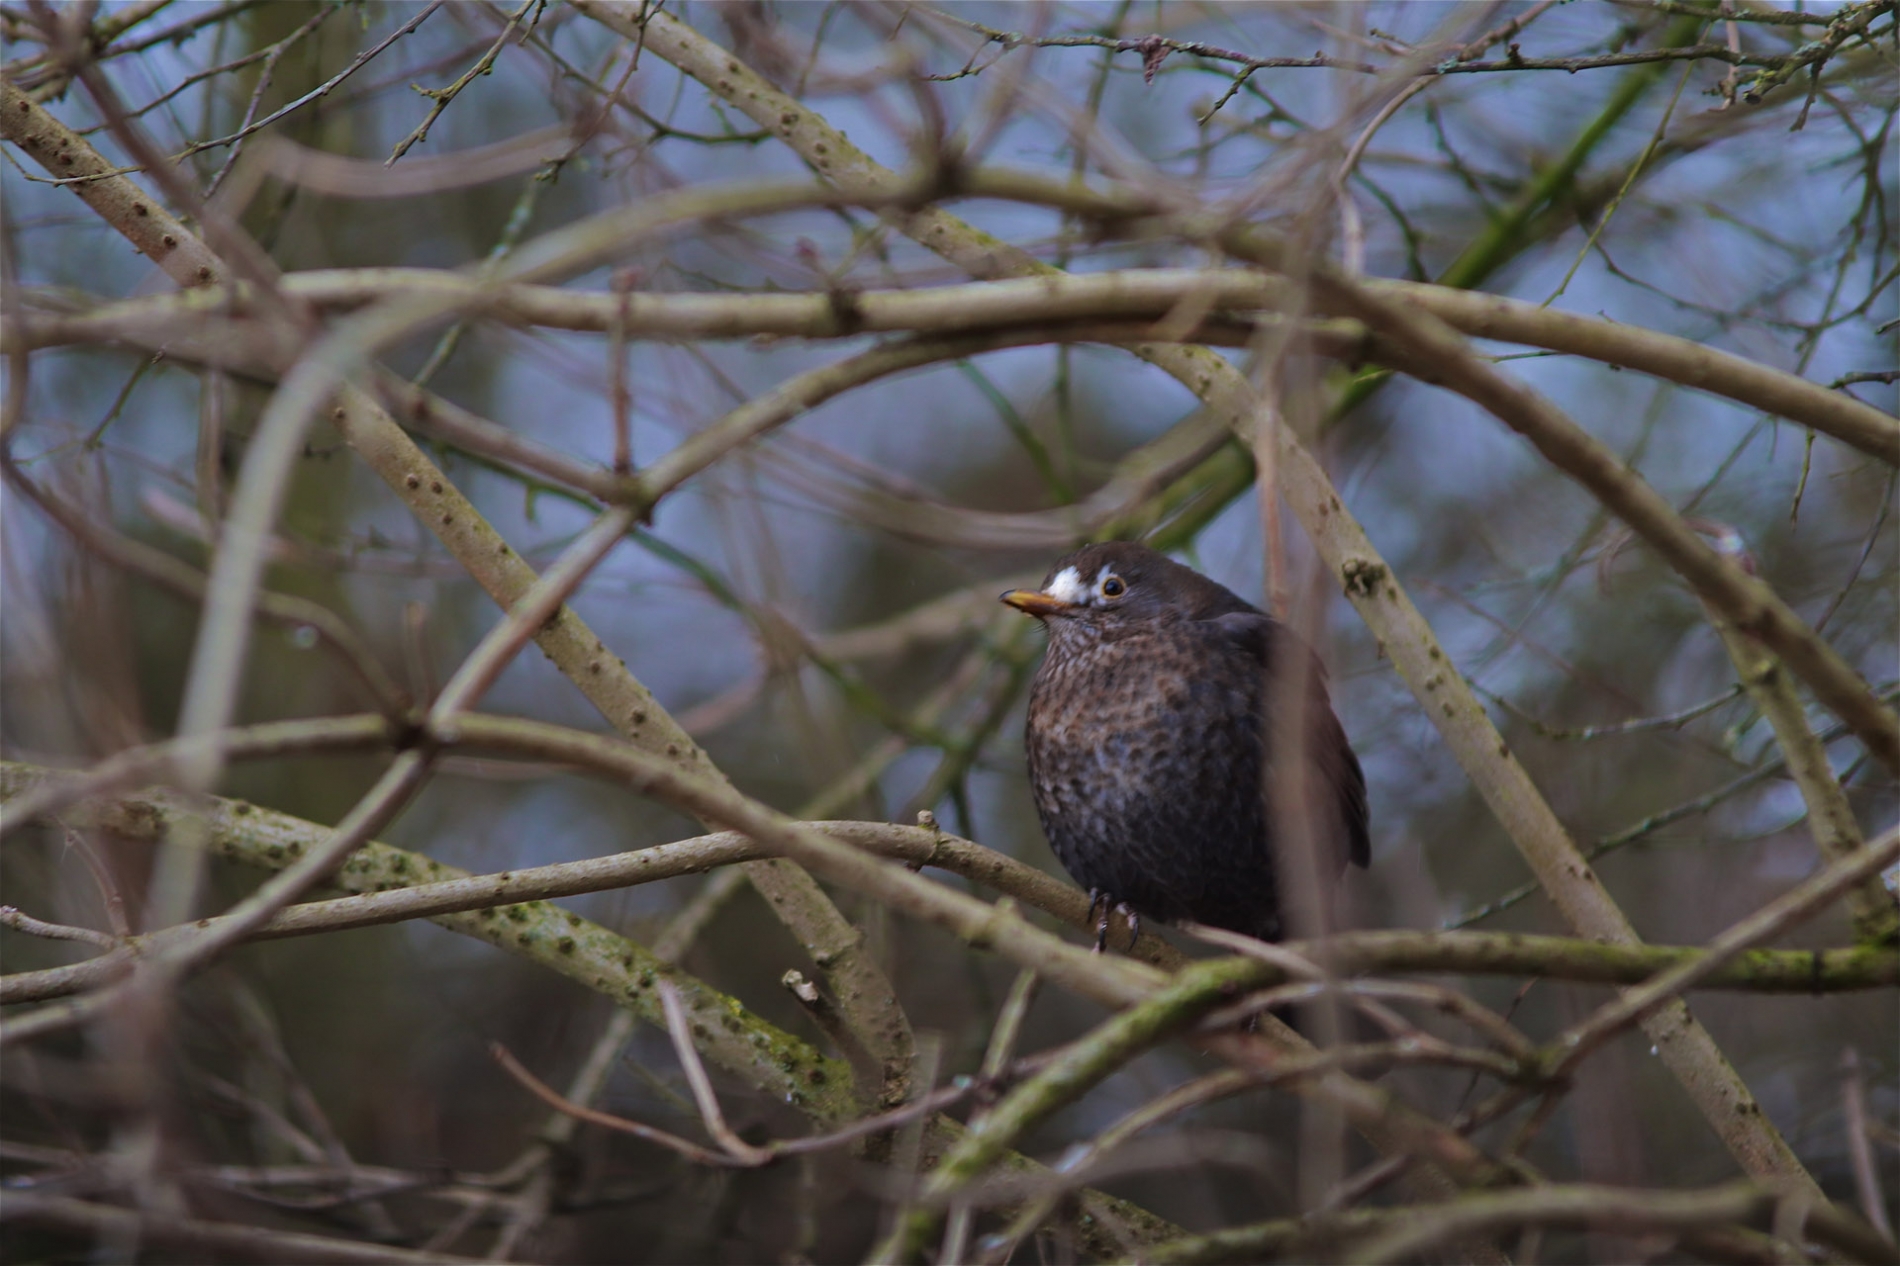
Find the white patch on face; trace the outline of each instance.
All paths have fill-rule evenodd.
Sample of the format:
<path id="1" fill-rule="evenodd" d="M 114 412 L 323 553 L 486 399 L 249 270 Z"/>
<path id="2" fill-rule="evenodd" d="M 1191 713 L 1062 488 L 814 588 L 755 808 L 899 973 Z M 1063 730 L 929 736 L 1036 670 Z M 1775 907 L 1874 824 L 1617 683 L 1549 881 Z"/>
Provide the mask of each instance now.
<path id="1" fill-rule="evenodd" d="M 1084 582 L 1074 566 L 1066 567 L 1053 578 L 1043 591 L 1050 597 L 1070 605 L 1097 606 L 1102 605 L 1101 587 L 1106 578 L 1113 573 L 1113 566 L 1105 564 L 1099 570 L 1092 582 Z"/>
<path id="2" fill-rule="evenodd" d="M 1075 567 L 1071 566 L 1063 569 L 1047 584 L 1043 592 L 1050 597 L 1059 601 L 1074 605 L 1087 604 L 1093 592 L 1085 585 Z"/>

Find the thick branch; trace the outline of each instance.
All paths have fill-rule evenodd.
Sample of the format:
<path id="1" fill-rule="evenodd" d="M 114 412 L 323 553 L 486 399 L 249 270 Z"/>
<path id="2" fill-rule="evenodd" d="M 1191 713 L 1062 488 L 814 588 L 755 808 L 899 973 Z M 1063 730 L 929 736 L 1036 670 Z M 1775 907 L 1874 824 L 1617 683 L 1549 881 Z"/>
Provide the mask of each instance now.
<path id="1" fill-rule="evenodd" d="M 221 262 L 199 239 L 125 175 L 119 173 L 85 140 L 43 109 L 10 80 L 0 79 L 0 136 L 20 147 L 57 179 L 66 181 L 82 202 L 120 231 L 134 247 L 156 263 L 175 283 L 189 288 L 222 282 L 227 274 Z"/>
<path id="2" fill-rule="evenodd" d="M 1285 278 L 1246 270 L 1152 269 L 1014 279 L 913 290 L 810 294 L 602 293 L 526 284 L 495 287 L 462 272 L 413 268 L 313 271 L 284 278 L 283 292 L 323 308 L 351 308 L 408 293 L 459 298 L 493 319 L 605 334 L 621 319 L 625 337 L 732 339 L 762 336 L 836 338 L 879 332 L 950 334 L 988 328 L 1090 320 L 1150 318 L 1163 323 L 1186 307 L 1224 315 L 1285 309 L 1291 291 Z M 1900 421 L 1850 396 L 1757 362 L 1662 332 L 1446 286 L 1369 280 L 1367 289 L 1425 309 L 1464 334 L 1573 354 L 1707 391 L 1811 427 L 1890 464 L 1900 464 Z M 0 328 L 0 351 L 77 342 L 118 341 L 191 359 L 230 356 L 256 337 L 245 328 L 254 324 L 223 290 L 130 299 L 74 315 L 31 315 Z"/>

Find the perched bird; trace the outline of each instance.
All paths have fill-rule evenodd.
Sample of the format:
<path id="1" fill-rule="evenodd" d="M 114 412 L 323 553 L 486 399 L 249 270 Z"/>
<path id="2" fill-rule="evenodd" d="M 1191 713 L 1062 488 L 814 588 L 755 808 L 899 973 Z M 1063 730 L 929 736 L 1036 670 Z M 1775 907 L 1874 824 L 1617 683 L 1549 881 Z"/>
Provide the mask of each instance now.
<path id="1" fill-rule="evenodd" d="M 1166 922 L 1187 919 L 1269 940 L 1279 939 L 1284 927 L 1272 836 L 1277 820 L 1264 778 L 1274 726 L 1267 714 L 1276 673 L 1303 674 L 1305 806 L 1326 879 L 1369 858 L 1368 812 L 1363 772 L 1333 711 L 1318 659 L 1288 628 L 1207 578 L 1138 543 L 1112 542 L 1086 547 L 1056 562 L 1040 590 L 1011 590 L 1001 600 L 1043 621 L 1050 644 L 1029 696 L 1026 741 L 1033 796 L 1043 828 L 1058 859 L 1104 910 L 1097 937 L 1101 948 L 1110 905 Z"/>

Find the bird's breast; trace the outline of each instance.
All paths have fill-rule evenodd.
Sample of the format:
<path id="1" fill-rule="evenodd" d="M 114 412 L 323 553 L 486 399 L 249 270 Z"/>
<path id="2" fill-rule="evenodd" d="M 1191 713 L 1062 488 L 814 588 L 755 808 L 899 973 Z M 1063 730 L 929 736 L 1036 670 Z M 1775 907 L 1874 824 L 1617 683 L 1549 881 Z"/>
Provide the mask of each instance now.
<path id="1" fill-rule="evenodd" d="M 1253 729 L 1258 670 L 1252 666 L 1212 662 L 1176 637 L 1145 635 L 1073 647 L 1053 646 L 1032 688 L 1028 732 L 1031 761 L 1037 772 L 1118 784 L 1131 791 L 1182 760 L 1184 749 L 1201 752 L 1202 761 L 1241 730 Z"/>

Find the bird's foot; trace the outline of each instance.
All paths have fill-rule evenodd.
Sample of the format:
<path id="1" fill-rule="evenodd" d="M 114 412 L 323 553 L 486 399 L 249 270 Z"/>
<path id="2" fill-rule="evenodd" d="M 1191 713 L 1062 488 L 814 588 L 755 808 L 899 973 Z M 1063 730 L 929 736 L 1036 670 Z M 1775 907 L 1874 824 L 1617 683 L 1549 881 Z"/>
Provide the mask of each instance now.
<path id="1" fill-rule="evenodd" d="M 1141 933 L 1141 916 L 1125 902 L 1118 902 L 1115 909 L 1122 914 L 1126 922 L 1129 932 L 1129 940 L 1128 951 L 1132 952 L 1139 940 Z"/>
<path id="2" fill-rule="evenodd" d="M 1110 894 L 1098 889 L 1090 889 L 1089 919 L 1094 923 L 1096 936 L 1093 952 L 1099 954 L 1106 952 L 1108 935 L 1112 915 L 1120 913 L 1128 925 L 1130 936 L 1128 948 L 1131 952 L 1140 937 L 1140 916 L 1128 903 L 1117 900 Z"/>
<path id="3" fill-rule="evenodd" d="M 1095 941 L 1092 952 L 1098 954 L 1105 953 L 1109 918 L 1114 898 L 1098 889 L 1091 888 L 1089 893 L 1090 899 L 1088 919 L 1095 924 Z"/>

